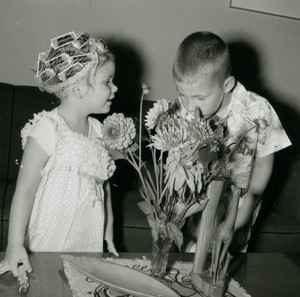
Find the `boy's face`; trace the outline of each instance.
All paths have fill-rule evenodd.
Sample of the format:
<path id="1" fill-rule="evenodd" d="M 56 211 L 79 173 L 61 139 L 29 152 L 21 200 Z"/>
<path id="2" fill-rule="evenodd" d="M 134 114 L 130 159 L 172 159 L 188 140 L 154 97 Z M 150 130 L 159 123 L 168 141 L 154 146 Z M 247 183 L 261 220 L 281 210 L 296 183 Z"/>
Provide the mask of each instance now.
<path id="1" fill-rule="evenodd" d="M 213 79 L 208 75 L 205 75 L 200 77 L 193 83 L 180 82 L 175 80 L 175 84 L 183 105 L 187 111 L 194 115 L 197 107 L 199 107 L 201 111 L 203 116 L 208 117 L 216 112 L 221 106 L 225 93 L 225 82 L 222 86 L 218 81 Z"/>

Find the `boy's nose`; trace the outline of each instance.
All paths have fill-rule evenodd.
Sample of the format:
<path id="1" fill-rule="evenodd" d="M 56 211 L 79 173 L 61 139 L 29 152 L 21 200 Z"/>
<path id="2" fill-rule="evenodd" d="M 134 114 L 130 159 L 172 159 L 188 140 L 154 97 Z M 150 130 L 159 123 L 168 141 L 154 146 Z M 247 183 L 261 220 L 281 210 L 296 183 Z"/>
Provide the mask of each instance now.
<path id="1" fill-rule="evenodd" d="M 193 102 L 191 101 L 193 100 L 188 99 L 186 102 L 186 107 L 188 111 L 192 113 L 194 112 L 196 108 L 196 104 Z"/>

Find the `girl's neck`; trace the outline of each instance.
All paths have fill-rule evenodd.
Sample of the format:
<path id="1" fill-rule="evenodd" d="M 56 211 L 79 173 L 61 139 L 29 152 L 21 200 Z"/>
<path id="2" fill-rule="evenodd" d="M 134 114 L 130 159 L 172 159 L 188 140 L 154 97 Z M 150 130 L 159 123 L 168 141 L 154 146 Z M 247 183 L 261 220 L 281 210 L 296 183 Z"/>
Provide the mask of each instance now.
<path id="1" fill-rule="evenodd" d="M 76 109 L 71 106 L 66 106 L 62 103 L 61 105 L 57 107 L 58 112 L 60 115 L 65 121 L 68 126 L 72 131 L 88 136 L 89 132 L 89 128 L 88 115 L 86 115 L 82 114 L 82 112 Z"/>

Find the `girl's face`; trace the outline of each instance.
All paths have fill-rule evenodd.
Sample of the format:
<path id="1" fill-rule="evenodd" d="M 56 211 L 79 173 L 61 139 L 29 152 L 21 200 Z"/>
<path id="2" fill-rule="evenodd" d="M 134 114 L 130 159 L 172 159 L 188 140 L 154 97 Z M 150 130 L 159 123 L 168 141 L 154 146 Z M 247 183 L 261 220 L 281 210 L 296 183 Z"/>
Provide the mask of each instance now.
<path id="1" fill-rule="evenodd" d="M 201 111 L 203 116 L 208 117 L 213 114 L 221 107 L 222 103 L 225 93 L 225 86 L 221 84 L 215 80 L 211 79 L 210 76 L 205 75 L 198 78 L 194 83 L 190 84 L 184 82 L 180 82 L 175 80 L 175 84 L 183 105 L 186 110 L 190 113 L 194 115 L 197 107 L 199 107 Z"/>
<path id="2" fill-rule="evenodd" d="M 89 108 L 91 112 L 96 114 L 105 113 L 109 113 L 110 109 L 114 95 L 118 90 L 117 86 L 113 82 L 115 71 L 115 63 L 109 60 L 104 64 L 96 70 L 94 78 L 94 83 L 92 83 L 92 87 L 90 87 L 86 97 L 88 101 L 84 102 L 90 104 Z"/>

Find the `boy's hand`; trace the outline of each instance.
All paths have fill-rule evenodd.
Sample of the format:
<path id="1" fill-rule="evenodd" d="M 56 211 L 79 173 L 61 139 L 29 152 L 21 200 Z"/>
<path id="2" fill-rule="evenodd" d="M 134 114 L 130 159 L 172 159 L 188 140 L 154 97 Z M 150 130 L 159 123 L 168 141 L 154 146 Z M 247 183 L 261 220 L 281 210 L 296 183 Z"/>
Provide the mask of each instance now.
<path id="1" fill-rule="evenodd" d="M 24 267 L 24 268 L 27 272 L 31 272 L 32 270 L 26 250 L 23 245 L 8 245 L 7 249 L 6 250 L 6 255 L 4 260 L 4 264 L 2 265 L 3 273 L 7 271 L 8 270 L 4 271 L 6 269 L 11 270 L 12 274 L 16 277 L 19 277 L 19 272 L 18 268 L 20 263 L 22 263 Z M 1 271 L 0 269 L 0 273 L 1 275 Z"/>

